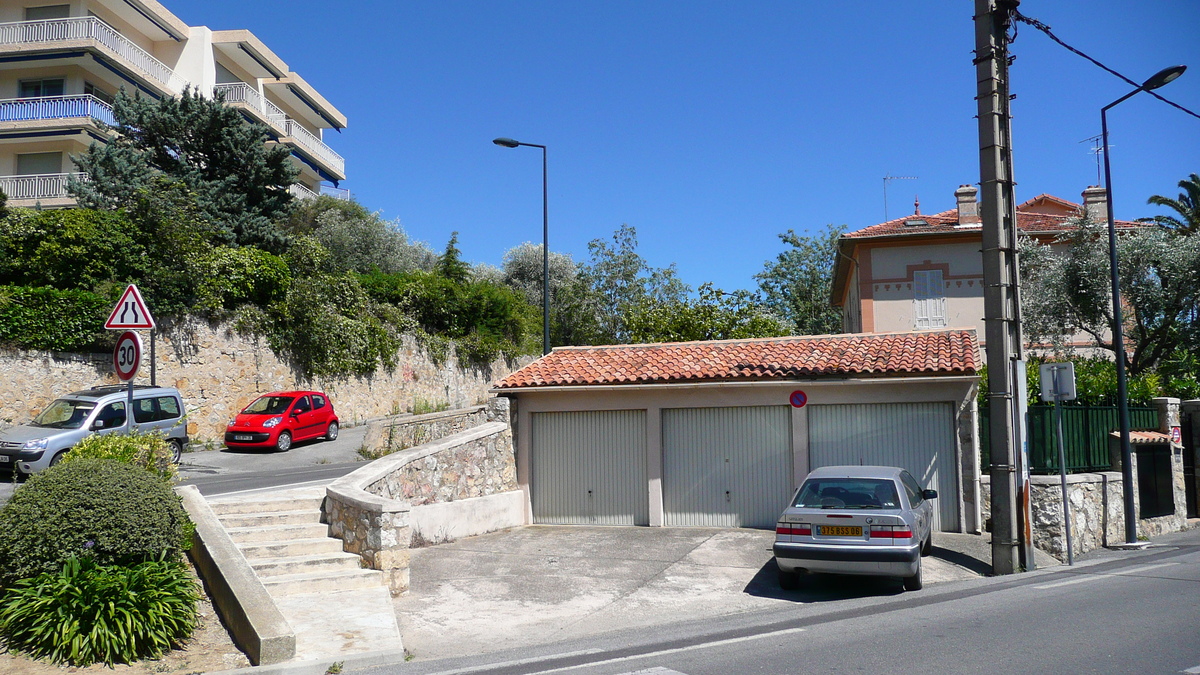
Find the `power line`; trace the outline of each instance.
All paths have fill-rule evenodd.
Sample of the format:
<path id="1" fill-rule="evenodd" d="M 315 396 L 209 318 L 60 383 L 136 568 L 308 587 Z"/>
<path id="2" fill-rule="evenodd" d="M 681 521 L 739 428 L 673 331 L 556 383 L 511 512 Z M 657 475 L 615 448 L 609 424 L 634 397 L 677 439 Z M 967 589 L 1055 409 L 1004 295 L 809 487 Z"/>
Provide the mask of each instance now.
<path id="1" fill-rule="evenodd" d="M 1011 14 L 1017 21 L 1027 24 L 1044 33 L 1052 40 L 1068 50 L 1084 58 L 1109 73 L 1115 76 L 1136 88 L 1141 89 L 1142 83 L 1137 82 L 1106 66 L 1094 58 L 1069 45 L 1053 34 L 1050 27 L 1042 22 L 1024 15 L 1012 7 Z M 1200 120 L 1200 115 L 1176 103 L 1167 99 L 1152 90 L 1143 90 L 1148 94 Z M 1015 28 L 1012 40 L 1015 40 Z"/>

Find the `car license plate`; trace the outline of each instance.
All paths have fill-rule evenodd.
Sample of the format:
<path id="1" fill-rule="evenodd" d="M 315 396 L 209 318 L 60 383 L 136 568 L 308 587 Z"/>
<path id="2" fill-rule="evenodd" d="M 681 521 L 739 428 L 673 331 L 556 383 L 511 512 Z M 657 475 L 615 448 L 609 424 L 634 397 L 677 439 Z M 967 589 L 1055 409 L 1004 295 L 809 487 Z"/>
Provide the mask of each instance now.
<path id="1" fill-rule="evenodd" d="M 234 438 L 237 441 L 250 441 L 254 438 L 250 435 L 235 435 Z"/>
<path id="2" fill-rule="evenodd" d="M 7 463 L 11 461 L 9 456 L 4 455 L 0 455 L 0 463 Z"/>
<path id="3" fill-rule="evenodd" d="M 862 526 L 819 526 L 819 534 L 827 536 L 849 536 L 858 537 L 862 536 Z"/>

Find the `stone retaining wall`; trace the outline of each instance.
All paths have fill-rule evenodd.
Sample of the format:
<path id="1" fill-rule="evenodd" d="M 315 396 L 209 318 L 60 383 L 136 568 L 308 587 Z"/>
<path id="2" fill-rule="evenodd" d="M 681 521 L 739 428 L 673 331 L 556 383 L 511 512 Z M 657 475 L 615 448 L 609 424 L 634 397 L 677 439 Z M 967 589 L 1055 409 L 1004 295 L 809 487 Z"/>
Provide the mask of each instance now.
<path id="1" fill-rule="evenodd" d="M 367 566 L 383 571 L 394 595 L 406 591 L 409 584 L 409 547 L 414 543 L 435 543 L 453 536 L 467 536 L 524 524 L 523 500 L 517 487 L 511 427 L 500 419 L 507 418 L 507 399 L 490 400 L 487 414 L 495 421 L 383 457 L 337 480 L 328 487 L 324 508 L 331 535 L 343 539 L 343 550 L 361 555 Z M 419 509 L 439 507 L 428 519 L 413 516 Z M 430 523 L 428 532 L 420 529 L 420 522 Z"/>
<path id="2" fill-rule="evenodd" d="M 531 360 L 531 356 L 512 363 L 501 358 L 484 368 L 460 366 L 452 353 L 442 365 L 434 362 L 411 336 L 404 339 L 393 369 L 380 369 L 366 377 L 304 379 L 260 341 L 237 335 L 229 326 L 195 322 L 170 325 L 163 321 L 156 340 L 157 384 L 180 388 L 189 416 L 188 433 L 195 441 L 220 443 L 227 421 L 258 395 L 269 391 L 308 388 L 326 391 L 332 400 L 344 427 L 410 409 L 418 401 L 458 408 L 484 403 L 490 384 Z M 0 428 L 28 421 L 61 394 L 103 384 L 117 384 L 110 354 L 82 354 L 24 351 L 0 351 L 0 387 L 6 394 L 0 398 Z M 135 384 L 150 384 L 150 335 L 143 330 L 144 358 Z"/>
<path id="3" fill-rule="evenodd" d="M 362 451 L 367 457 L 380 457 L 475 427 L 488 421 L 497 421 L 489 418 L 488 406 L 480 405 L 462 409 L 417 415 L 408 414 L 367 421 Z"/>

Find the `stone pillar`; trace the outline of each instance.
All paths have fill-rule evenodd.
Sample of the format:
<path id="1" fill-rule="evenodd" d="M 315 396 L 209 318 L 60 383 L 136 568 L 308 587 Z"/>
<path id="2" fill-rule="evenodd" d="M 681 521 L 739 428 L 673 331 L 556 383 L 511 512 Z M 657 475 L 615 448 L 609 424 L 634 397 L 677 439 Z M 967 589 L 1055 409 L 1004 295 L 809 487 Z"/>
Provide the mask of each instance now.
<path id="1" fill-rule="evenodd" d="M 1175 516 L 1180 520 L 1180 530 L 1187 519 L 1186 492 L 1186 484 L 1183 457 L 1183 446 L 1181 440 L 1181 404 L 1179 398 L 1167 397 L 1153 398 L 1154 407 L 1158 408 L 1159 430 L 1170 438 L 1173 495 L 1175 510 Z"/>

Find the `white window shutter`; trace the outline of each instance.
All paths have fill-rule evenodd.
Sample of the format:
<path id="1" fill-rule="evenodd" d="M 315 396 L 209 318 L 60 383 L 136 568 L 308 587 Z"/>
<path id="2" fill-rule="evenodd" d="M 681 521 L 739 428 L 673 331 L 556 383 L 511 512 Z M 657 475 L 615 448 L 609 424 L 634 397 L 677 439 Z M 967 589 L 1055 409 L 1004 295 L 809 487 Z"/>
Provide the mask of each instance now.
<path id="1" fill-rule="evenodd" d="M 914 300 L 914 315 L 916 328 L 928 328 L 930 324 L 929 289 L 928 271 L 915 271 L 913 276 Z"/>
<path id="2" fill-rule="evenodd" d="M 930 270 L 927 283 L 929 295 L 929 327 L 945 327 L 947 324 L 945 306 L 945 297 L 943 275 L 942 270 Z"/>

